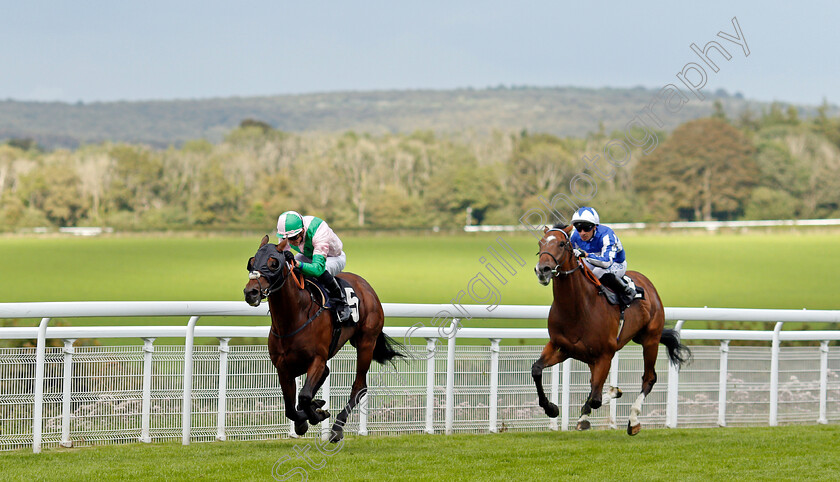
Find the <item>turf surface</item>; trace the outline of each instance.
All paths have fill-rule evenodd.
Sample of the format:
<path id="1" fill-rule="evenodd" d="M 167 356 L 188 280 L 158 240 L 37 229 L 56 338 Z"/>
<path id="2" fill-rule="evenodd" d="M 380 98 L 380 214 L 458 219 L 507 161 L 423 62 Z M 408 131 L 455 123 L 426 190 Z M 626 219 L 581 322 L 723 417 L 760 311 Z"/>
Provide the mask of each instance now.
<path id="1" fill-rule="evenodd" d="M 623 430 L 579 432 L 508 433 L 489 435 L 419 435 L 367 437 L 349 436 L 341 446 L 325 444 L 324 450 L 337 450 L 330 457 L 320 453 L 313 439 L 252 442 L 196 443 L 187 447 L 176 444 L 137 444 L 75 449 L 49 449 L 37 455 L 24 450 L 0 454 L 0 478 L 8 480 L 306 480 L 401 480 L 644 480 L 691 481 L 726 480 L 836 480 L 840 471 L 840 438 L 837 425 L 741 428 L 644 430 L 631 439 Z"/>

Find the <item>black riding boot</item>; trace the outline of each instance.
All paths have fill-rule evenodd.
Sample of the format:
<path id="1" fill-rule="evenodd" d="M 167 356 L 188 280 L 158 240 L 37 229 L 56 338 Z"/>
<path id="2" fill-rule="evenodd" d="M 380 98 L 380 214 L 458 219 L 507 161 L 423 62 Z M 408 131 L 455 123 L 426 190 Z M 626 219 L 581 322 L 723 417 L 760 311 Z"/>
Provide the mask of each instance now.
<path id="1" fill-rule="evenodd" d="M 605 273 L 600 279 L 601 283 L 616 293 L 622 305 L 629 306 L 632 302 L 635 296 L 635 291 L 621 279 L 617 277 L 612 273 Z"/>
<path id="2" fill-rule="evenodd" d="M 336 313 L 339 319 L 339 323 L 344 326 L 353 326 L 352 313 L 344 298 L 343 291 L 335 277 L 326 270 L 322 275 L 318 277 L 318 281 L 327 289 L 330 300 L 330 304 L 334 307 Z"/>

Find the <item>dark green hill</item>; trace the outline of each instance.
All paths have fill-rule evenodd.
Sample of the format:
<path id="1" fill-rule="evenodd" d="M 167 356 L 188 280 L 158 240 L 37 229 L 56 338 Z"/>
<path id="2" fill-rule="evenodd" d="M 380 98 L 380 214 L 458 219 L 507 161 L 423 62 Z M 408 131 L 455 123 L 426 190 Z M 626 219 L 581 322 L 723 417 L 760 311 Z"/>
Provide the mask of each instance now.
<path id="1" fill-rule="evenodd" d="M 652 100 L 655 90 L 642 88 L 622 89 L 607 88 L 591 89 L 569 87 L 547 88 L 500 88 L 489 89 L 344 92 L 263 97 L 160 101 L 77 103 L 1 101 L 0 106 L 0 141 L 12 138 L 32 138 L 45 148 L 70 147 L 109 140 L 142 143 L 161 147 L 203 137 L 215 142 L 246 117 L 262 120 L 281 130 L 290 132 L 321 131 L 408 132 L 419 130 L 486 133 L 493 130 L 543 132 L 564 136 L 581 136 L 598 130 L 602 121 L 607 132 L 621 128 Z M 768 106 L 720 91 L 701 102 L 695 99 L 675 115 L 662 116 L 667 131 L 688 120 L 708 115 L 715 99 L 720 100 L 729 116 L 737 116 L 748 106 L 756 115 Z M 813 108 L 799 109 L 806 116 L 814 112 Z"/>

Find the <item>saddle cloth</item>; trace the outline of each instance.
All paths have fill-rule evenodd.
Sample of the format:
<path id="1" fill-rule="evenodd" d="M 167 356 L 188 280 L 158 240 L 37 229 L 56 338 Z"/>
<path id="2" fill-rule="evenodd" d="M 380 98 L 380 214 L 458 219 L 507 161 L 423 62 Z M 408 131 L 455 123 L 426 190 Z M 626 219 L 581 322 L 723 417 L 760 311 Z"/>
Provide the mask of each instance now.
<path id="1" fill-rule="evenodd" d="M 329 294 L 326 288 L 315 278 L 308 276 L 304 276 L 305 284 L 305 288 L 313 294 L 316 298 L 316 300 L 320 300 L 322 304 L 325 308 L 332 309 L 333 307 L 329 302 Z M 355 292 L 349 282 L 341 278 L 336 277 L 336 279 L 339 283 L 339 285 L 344 292 L 345 296 L 349 299 L 351 294 L 355 298 Z"/>
<path id="2" fill-rule="evenodd" d="M 304 283 L 305 287 L 316 299 L 320 301 L 324 308 L 330 310 L 335 322 L 335 313 L 332 305 L 329 301 L 329 294 L 325 287 L 314 277 L 304 276 Z M 358 320 L 358 306 L 357 297 L 353 288 L 350 283 L 342 278 L 336 277 L 340 287 L 345 295 L 345 299 L 351 309 L 354 320 Z"/>

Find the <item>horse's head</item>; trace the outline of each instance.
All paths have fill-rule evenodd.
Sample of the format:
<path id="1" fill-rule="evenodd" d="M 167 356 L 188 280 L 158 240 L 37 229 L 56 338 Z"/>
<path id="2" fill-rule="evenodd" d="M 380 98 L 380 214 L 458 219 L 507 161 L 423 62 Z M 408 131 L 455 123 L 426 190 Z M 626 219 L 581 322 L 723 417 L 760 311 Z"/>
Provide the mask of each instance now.
<path id="1" fill-rule="evenodd" d="M 552 277 L 573 269 L 577 263 L 570 240 L 571 227 L 565 225 L 559 224 L 552 227 L 546 227 L 544 231 L 544 236 L 539 242 L 540 251 L 537 253 L 539 257 L 535 270 L 539 283 L 545 286 L 549 284 Z"/>
<path id="2" fill-rule="evenodd" d="M 288 274 L 289 266 L 284 256 L 283 251 L 285 240 L 280 244 L 276 245 L 268 243 L 270 237 L 266 235 L 262 240 L 259 248 L 254 257 L 249 258 L 247 269 L 249 273 L 249 280 L 244 290 L 245 300 L 250 306 L 258 306 L 263 298 L 267 298 L 270 293 L 282 287 Z"/>

